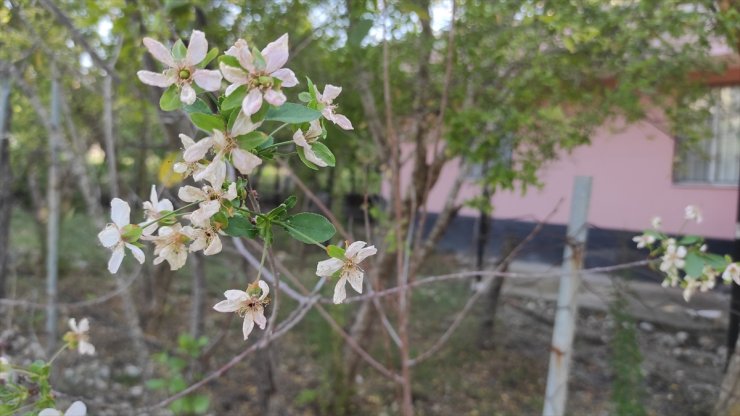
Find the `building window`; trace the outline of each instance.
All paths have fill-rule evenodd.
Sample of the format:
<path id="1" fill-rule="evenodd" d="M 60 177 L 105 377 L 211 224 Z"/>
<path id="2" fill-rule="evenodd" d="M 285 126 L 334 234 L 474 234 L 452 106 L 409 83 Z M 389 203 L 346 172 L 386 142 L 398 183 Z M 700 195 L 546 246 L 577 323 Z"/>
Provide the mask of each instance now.
<path id="1" fill-rule="evenodd" d="M 698 144 L 698 146 L 682 153 L 675 175 L 677 183 L 699 183 L 725 185 L 737 185 L 740 172 L 740 86 L 713 88 L 714 101 L 715 105 L 710 111 L 710 118 L 712 137 Z"/>

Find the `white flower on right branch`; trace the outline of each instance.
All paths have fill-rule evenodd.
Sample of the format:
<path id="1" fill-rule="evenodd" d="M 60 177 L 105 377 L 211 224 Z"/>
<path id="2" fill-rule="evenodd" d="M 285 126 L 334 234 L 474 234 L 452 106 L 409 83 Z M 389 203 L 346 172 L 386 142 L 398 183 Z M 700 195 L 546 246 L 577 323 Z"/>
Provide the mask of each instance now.
<path id="1" fill-rule="evenodd" d="M 722 274 L 722 278 L 725 282 L 729 283 L 729 282 L 733 281 L 740 286 L 740 263 L 732 263 L 727 266 Z"/>
<path id="2" fill-rule="evenodd" d="M 690 205 L 685 207 L 685 219 L 690 220 L 695 220 L 697 224 L 703 221 L 703 217 L 701 211 L 699 207 L 694 205 Z"/>
<path id="3" fill-rule="evenodd" d="M 323 131 L 319 120 L 315 120 L 310 123 L 308 130 L 304 133 L 300 128 L 293 134 L 293 140 L 296 145 L 302 147 L 306 159 L 311 162 L 320 167 L 325 167 L 329 165 L 316 155 L 312 148 L 312 144 L 322 135 Z"/>
<path id="4" fill-rule="evenodd" d="M 636 236 L 631 240 L 637 243 L 637 248 L 644 248 L 649 245 L 653 244 L 656 240 L 654 236 L 647 234 Z"/>
<path id="5" fill-rule="evenodd" d="M 76 401 L 71 404 L 71 406 L 63 413 L 60 411 L 53 408 L 47 408 L 42 410 L 37 416 L 86 416 L 87 412 L 86 406 L 82 401 Z"/>
<path id="6" fill-rule="evenodd" d="M 682 246 L 677 246 L 674 244 L 669 244 L 666 249 L 665 253 L 662 257 L 662 262 L 660 265 L 660 270 L 667 273 L 672 270 L 681 269 L 684 267 L 685 263 L 684 257 L 686 256 L 687 252 L 686 247 Z"/>
<path id="7" fill-rule="evenodd" d="M 73 348 L 76 347 L 80 355 L 95 355 L 95 347 L 89 341 L 89 322 L 87 318 L 83 318 L 78 323 L 75 318 L 70 318 L 68 324 L 71 331 L 67 332 L 64 337 L 65 342 L 69 343 Z"/>
<path id="8" fill-rule="evenodd" d="M 345 130 L 353 130 L 353 127 L 350 121 L 345 115 L 335 113 L 337 105 L 333 104 L 333 100 L 341 93 L 342 88 L 328 84 L 325 85 L 323 93 L 319 93 L 318 88 L 316 88 L 316 96 L 318 101 L 321 106 L 320 110 L 321 110 L 323 116 Z"/>
<path id="9" fill-rule="evenodd" d="M 103 246 L 112 250 L 112 254 L 108 264 L 108 269 L 110 273 L 116 273 L 121 264 L 125 254 L 124 247 L 130 250 L 139 263 L 143 264 L 145 260 L 145 255 L 143 251 L 129 240 L 128 233 L 135 231 L 134 229 L 137 225 L 132 226 L 130 223 L 130 208 L 128 203 L 118 198 L 114 198 L 111 202 L 111 215 L 112 223 L 110 223 L 98 234 L 98 238 Z"/>
<path id="10" fill-rule="evenodd" d="M 260 280 L 249 285 L 246 291 L 236 290 L 227 290 L 223 295 L 227 298 L 213 306 L 216 311 L 226 313 L 236 312 L 239 316 L 244 318 L 242 328 L 244 340 L 246 340 L 256 324 L 263 330 L 266 324 L 266 319 L 264 315 L 264 306 L 270 302 L 267 298 L 269 291 L 269 287 L 264 281 Z"/>
<path id="11" fill-rule="evenodd" d="M 156 185 L 152 185 L 150 196 L 150 200 L 143 203 L 143 206 L 146 217 L 145 223 L 153 222 L 143 229 L 143 235 L 151 235 L 159 226 L 158 220 L 164 215 L 163 211 L 173 211 L 174 209 L 172 202 L 167 199 L 159 200 Z"/>
<path id="12" fill-rule="evenodd" d="M 364 259 L 377 253 L 377 249 L 373 246 L 365 247 L 367 243 L 363 241 L 357 241 L 349 245 L 345 252 L 345 259 L 332 258 L 321 261 L 317 264 L 316 275 L 322 277 L 332 277 L 335 273 L 340 272 L 339 279 L 335 287 L 333 299 L 335 304 L 342 303 L 346 296 L 346 291 L 345 287 L 347 280 L 358 293 L 362 293 L 364 272 L 359 265 Z"/>

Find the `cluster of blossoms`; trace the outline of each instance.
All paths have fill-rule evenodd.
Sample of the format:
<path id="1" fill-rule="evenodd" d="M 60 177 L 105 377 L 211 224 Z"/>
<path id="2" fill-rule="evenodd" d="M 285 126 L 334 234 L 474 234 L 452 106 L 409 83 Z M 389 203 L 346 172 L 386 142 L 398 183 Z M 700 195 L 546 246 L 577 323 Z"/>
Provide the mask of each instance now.
<path id="1" fill-rule="evenodd" d="M 76 350 L 81 355 L 95 355 L 95 347 L 90 343 L 89 330 L 89 322 L 86 317 L 78 321 L 72 317 L 68 322 L 70 330 L 63 337 L 64 345 L 46 362 L 38 360 L 25 367 L 18 367 L 12 364 L 10 358 L 0 355 L 0 414 L 18 414 L 19 410 L 33 405 L 40 416 L 85 416 L 87 412 L 86 405 L 80 401 L 76 401 L 64 412 L 48 406 L 55 405 L 53 391 L 49 383 L 50 367 L 57 357 L 65 350 Z M 31 404 L 26 403 L 29 399 L 36 401 Z"/>
<path id="2" fill-rule="evenodd" d="M 118 272 L 127 249 L 140 264 L 145 260 L 144 241 L 154 245 L 154 264 L 167 262 L 173 271 L 185 266 L 189 252 L 201 252 L 208 257 L 222 252 L 222 236 L 257 238 L 263 239 L 265 249 L 273 243 L 273 227 L 280 227 L 297 240 L 322 247 L 331 258 L 318 264 L 316 275 L 337 278 L 334 301 L 340 304 L 345 298 L 347 281 L 358 292 L 362 292 L 363 271 L 358 264 L 377 250 L 361 241 L 346 244 L 346 250 L 336 246 L 325 247 L 322 242 L 330 240 L 335 234 L 334 226 L 323 216 L 312 213 L 288 214 L 295 205 L 295 196 L 266 213 L 260 212 L 249 184 L 249 175 L 265 162 L 287 154 L 277 153 L 281 146 L 290 146 L 306 166 L 314 170 L 335 165 L 335 156 L 323 142 L 327 134 L 324 123 L 328 121 L 345 130 L 354 129 L 349 119 L 340 113 L 334 102 L 342 91 L 341 87 L 327 84 L 322 91 L 307 78 L 307 90 L 297 94 L 302 104 L 289 102 L 283 89 L 299 86 L 295 72 L 285 67 L 289 57 L 288 36 L 284 35 L 260 50 L 239 39 L 221 56 L 216 48 L 209 50 L 205 34 L 193 30 L 188 46 L 179 40 L 169 49 L 155 40 L 145 37 L 144 44 L 152 56 L 166 66 L 163 72 L 139 71 L 138 76 L 143 83 L 165 89 L 159 105 L 165 111 L 183 110 L 202 133 L 200 138 L 180 134 L 183 147 L 182 160 L 174 164 L 173 170 L 184 179 L 191 178 L 197 185 L 183 185 L 176 193 L 182 205 L 161 197 L 156 186 L 152 186 L 150 200 L 143 203 L 144 221 L 131 224 L 131 207 L 124 201 L 115 197 L 111 203 L 111 222 L 98 235 L 101 244 L 112 251 L 108 266 L 110 273 Z M 214 306 L 215 311 L 239 314 L 243 319 L 243 335 L 246 340 L 255 325 L 264 330 L 266 323 L 264 310 L 269 301 L 269 286 L 259 278 L 244 290 L 226 290 L 225 299 Z M 277 141 L 276 133 L 288 126 L 292 132 L 284 141 Z M 217 70 L 205 69 L 214 59 L 218 59 Z M 273 124 L 270 134 L 260 130 Z"/>
<path id="3" fill-rule="evenodd" d="M 707 246 L 700 236 L 688 235 L 678 239 L 670 237 L 661 231 L 662 222 L 660 216 L 652 219 L 652 229 L 646 230 L 643 234 L 632 238 L 638 248 L 646 248 L 650 250 L 650 256 L 660 258 L 659 270 L 666 276 L 661 284 L 665 287 L 683 287 L 683 298 L 688 302 L 693 294 L 698 290 L 704 292 L 713 289 L 719 275 L 726 284 L 734 282 L 740 285 L 740 263 L 733 263 L 731 259 L 707 252 Z M 700 223 L 704 220 L 701 211 L 697 206 L 689 205 L 684 210 L 684 222 L 693 221 Z"/>

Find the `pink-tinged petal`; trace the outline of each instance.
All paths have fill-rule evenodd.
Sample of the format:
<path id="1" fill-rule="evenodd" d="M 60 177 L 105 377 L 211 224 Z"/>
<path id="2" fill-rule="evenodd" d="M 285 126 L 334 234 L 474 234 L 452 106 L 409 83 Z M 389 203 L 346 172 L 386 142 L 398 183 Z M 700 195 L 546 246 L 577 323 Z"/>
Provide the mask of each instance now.
<path id="1" fill-rule="evenodd" d="M 222 194 L 222 199 L 230 201 L 234 200 L 237 197 L 236 184 L 237 183 L 233 182 L 228 186 L 226 193 Z"/>
<path id="2" fill-rule="evenodd" d="M 193 30 L 190 39 L 185 60 L 185 64 L 189 66 L 197 65 L 198 64 L 205 59 L 208 51 L 208 44 L 203 31 Z"/>
<path id="3" fill-rule="evenodd" d="M 231 136 L 235 137 L 246 134 L 255 130 L 261 126 L 261 122 L 257 123 L 253 123 L 250 117 L 241 110 L 238 114 L 233 126 L 231 130 Z"/>
<path id="4" fill-rule="evenodd" d="M 306 148 L 310 148 L 310 146 L 306 140 L 303 131 L 299 129 L 294 133 L 293 138 L 294 143 L 299 146 Z"/>
<path id="5" fill-rule="evenodd" d="M 179 134 L 179 137 L 183 145 L 184 149 L 187 149 L 195 143 L 194 139 L 184 134 Z"/>
<path id="6" fill-rule="evenodd" d="M 252 312 L 252 316 L 254 321 L 260 328 L 264 330 L 267 322 L 265 317 L 264 315 L 264 311 L 261 307 L 260 310 Z"/>
<path id="7" fill-rule="evenodd" d="M 333 120 L 331 120 L 341 128 L 345 130 L 353 130 L 353 127 L 351 122 L 346 116 L 339 114 L 335 114 Z"/>
<path id="8" fill-rule="evenodd" d="M 237 86 L 240 85 L 248 83 L 248 74 L 243 69 L 231 66 L 221 62 L 219 65 L 220 70 L 226 80 L 231 83 Z M 227 95 L 231 95 L 228 92 Z"/>
<path id="9" fill-rule="evenodd" d="M 268 89 L 264 94 L 264 99 L 270 104 L 278 107 L 284 104 L 287 98 L 281 91 L 277 91 L 273 89 Z"/>
<path id="10" fill-rule="evenodd" d="M 316 271 L 316 275 L 322 277 L 331 277 L 333 274 L 342 269 L 344 263 L 341 259 L 332 258 L 318 262 Z"/>
<path id="11" fill-rule="evenodd" d="M 247 42 L 243 39 L 239 39 L 225 54 L 236 57 L 242 67 L 246 69 L 251 72 L 254 72 L 253 58 L 250 52 Z"/>
<path id="12" fill-rule="evenodd" d="M 297 78 L 294 72 L 287 68 L 281 68 L 271 73 L 271 77 L 272 76 L 281 80 L 281 87 L 286 87 L 286 88 L 295 86 L 299 83 Z"/>
<path id="13" fill-rule="evenodd" d="M 189 83 L 184 83 L 181 88 L 180 98 L 181 102 L 187 105 L 192 105 L 196 101 L 197 95 L 195 91 Z"/>
<path id="14" fill-rule="evenodd" d="M 363 241 L 356 241 L 349 245 L 345 251 L 345 257 L 348 259 L 353 260 L 356 255 L 358 254 L 361 249 L 367 245 L 367 243 Z"/>
<path id="15" fill-rule="evenodd" d="M 187 185 L 180 188 L 178 192 L 178 197 L 185 202 L 191 203 L 206 200 L 207 196 L 202 190 L 192 186 Z M 162 234 L 162 230 L 170 228 L 168 227 L 163 227 L 160 231 L 160 235 Z"/>
<path id="16" fill-rule="evenodd" d="M 130 222 L 130 208 L 128 203 L 118 198 L 114 198 L 111 202 L 111 218 L 114 224 L 121 228 L 129 224 Z"/>
<path id="17" fill-rule="evenodd" d="M 170 67 L 177 67 L 171 53 L 166 47 L 159 42 L 151 38 L 145 37 L 143 40 L 144 45 L 145 45 L 150 53 L 153 57 L 166 65 Z"/>
<path id="18" fill-rule="evenodd" d="M 283 67 L 283 65 L 287 62 L 289 54 L 288 47 L 288 34 L 286 33 L 276 40 L 270 43 L 262 50 L 262 54 L 266 62 L 265 72 L 270 74 Z"/>
<path id="19" fill-rule="evenodd" d="M 212 255 L 219 254 L 222 250 L 222 244 L 220 239 L 218 235 L 215 235 L 212 240 L 208 247 L 204 250 L 203 254 L 207 256 Z"/>
<path id="20" fill-rule="evenodd" d="M 258 281 L 258 286 L 259 286 L 262 292 L 259 298 L 259 300 L 264 300 L 268 295 L 270 291 L 269 287 L 267 283 L 261 280 Z"/>
<path id="21" fill-rule="evenodd" d="M 138 247 L 132 244 L 128 243 L 126 243 L 126 247 L 131 251 L 133 255 L 140 264 L 143 264 L 145 260 L 145 255 L 143 251 Z"/>
<path id="22" fill-rule="evenodd" d="M 124 257 L 124 248 L 122 244 L 114 249 L 112 253 L 111 257 L 108 263 L 108 269 L 110 273 L 115 274 L 118 270 L 121 264 Z"/>
<path id="23" fill-rule="evenodd" d="M 342 303 L 346 297 L 346 291 L 345 287 L 346 281 L 345 277 L 340 278 L 335 287 L 333 298 L 333 302 L 336 304 Z"/>
<path id="24" fill-rule="evenodd" d="M 320 167 L 327 167 L 328 165 L 325 161 L 317 156 L 310 145 L 308 145 L 303 147 L 304 155 L 307 160 L 311 162 Z"/>
<path id="25" fill-rule="evenodd" d="M 263 100 L 261 91 L 257 89 L 252 89 L 247 95 L 244 99 L 242 103 L 242 109 L 246 115 L 250 116 L 258 112 L 262 105 L 262 100 Z"/>
<path id="26" fill-rule="evenodd" d="M 237 302 L 230 300 L 224 300 L 214 305 L 213 309 L 219 312 L 227 313 L 234 312 L 238 310 L 240 306 Z"/>
<path id="27" fill-rule="evenodd" d="M 320 122 L 318 119 L 310 122 L 308 131 L 306 132 L 306 136 L 309 138 L 319 137 L 323 132 L 323 130 Z"/>
<path id="28" fill-rule="evenodd" d="M 206 137 L 193 144 L 186 148 L 183 154 L 183 159 L 187 162 L 195 162 L 204 158 L 206 154 L 210 149 L 213 145 L 213 139 L 210 137 Z"/>
<path id="29" fill-rule="evenodd" d="M 254 322 L 250 313 L 246 313 L 244 319 L 242 328 L 244 340 L 247 340 L 249 335 L 252 331 L 254 327 Z"/>
<path id="30" fill-rule="evenodd" d="M 109 248 L 113 247 L 121 241 L 120 231 L 115 225 L 109 224 L 98 234 L 98 238 L 100 242 L 104 247 Z"/>
<path id="31" fill-rule="evenodd" d="M 196 84 L 206 91 L 216 91 L 220 89 L 221 85 L 222 76 L 220 72 L 216 70 L 197 69 L 192 77 Z"/>
<path id="32" fill-rule="evenodd" d="M 148 85 L 164 88 L 166 88 L 173 84 L 177 80 L 172 76 L 143 70 L 137 71 L 137 75 L 141 82 Z"/>
<path id="33" fill-rule="evenodd" d="M 377 249 L 373 246 L 369 246 L 364 248 L 360 250 L 354 258 L 353 260 L 356 264 L 361 262 L 368 257 L 377 253 Z"/>
<path id="34" fill-rule="evenodd" d="M 232 156 L 234 166 L 240 173 L 244 175 L 248 175 L 252 173 L 257 166 L 261 165 L 262 161 L 259 157 L 250 152 L 238 148 L 233 150 L 231 154 Z"/>
<path id="35" fill-rule="evenodd" d="M 324 88 L 324 92 L 323 92 L 321 101 L 325 103 L 330 103 L 342 92 L 342 87 L 335 86 L 330 84 L 326 84 Z"/>
<path id="36" fill-rule="evenodd" d="M 229 300 L 236 301 L 246 301 L 249 297 L 249 296 L 245 291 L 239 290 L 226 290 L 224 293 L 224 297 Z"/>
<path id="37" fill-rule="evenodd" d="M 225 90 L 225 96 L 229 96 L 239 87 L 244 84 L 239 84 L 235 83 L 227 86 L 227 87 Z"/>
<path id="38" fill-rule="evenodd" d="M 347 279 L 354 290 L 361 294 L 363 289 L 363 272 L 357 268 L 352 268 L 347 273 Z"/>

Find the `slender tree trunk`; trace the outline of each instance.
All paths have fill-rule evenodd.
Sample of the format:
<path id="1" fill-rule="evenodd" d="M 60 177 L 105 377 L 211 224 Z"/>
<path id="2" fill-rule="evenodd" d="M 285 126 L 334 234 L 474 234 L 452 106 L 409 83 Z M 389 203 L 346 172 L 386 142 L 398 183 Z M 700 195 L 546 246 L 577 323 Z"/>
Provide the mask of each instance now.
<path id="1" fill-rule="evenodd" d="M 0 298 L 5 297 L 6 282 L 9 268 L 8 265 L 10 252 L 9 239 L 11 218 L 13 205 L 12 194 L 12 190 L 13 176 L 10 164 L 10 152 L 8 134 L 11 114 L 9 100 L 11 85 L 11 79 L 7 74 L 3 73 L 0 82 Z"/>
<path id="2" fill-rule="evenodd" d="M 56 69 L 52 69 L 51 106 L 51 129 L 49 133 L 49 163 L 47 193 L 47 204 L 48 208 L 46 244 L 47 248 L 46 257 L 46 283 L 47 305 L 46 328 L 48 351 L 54 351 L 57 339 L 57 297 L 58 275 L 58 253 L 60 210 L 60 197 L 59 156 L 61 144 L 60 113 L 60 88 Z"/>
<path id="3" fill-rule="evenodd" d="M 205 283 L 205 258 L 199 253 L 195 253 L 191 256 L 192 266 L 192 288 L 191 311 L 190 334 L 194 339 L 199 337 L 202 331 Z"/>

